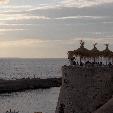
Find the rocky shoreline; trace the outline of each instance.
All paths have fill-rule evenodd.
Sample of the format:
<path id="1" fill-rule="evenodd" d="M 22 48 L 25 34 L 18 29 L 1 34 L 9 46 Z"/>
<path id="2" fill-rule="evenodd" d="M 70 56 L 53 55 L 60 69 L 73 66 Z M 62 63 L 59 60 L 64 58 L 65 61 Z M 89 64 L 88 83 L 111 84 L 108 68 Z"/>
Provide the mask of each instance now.
<path id="1" fill-rule="evenodd" d="M 31 78 L 22 78 L 24 79 L 10 80 L 2 80 L 1 78 L 0 83 L 0 94 L 7 93 L 18 92 L 27 90 L 32 89 L 45 89 L 53 87 L 60 87 L 62 83 L 62 78 L 49 78 L 45 79 L 35 78 L 29 79 Z"/>

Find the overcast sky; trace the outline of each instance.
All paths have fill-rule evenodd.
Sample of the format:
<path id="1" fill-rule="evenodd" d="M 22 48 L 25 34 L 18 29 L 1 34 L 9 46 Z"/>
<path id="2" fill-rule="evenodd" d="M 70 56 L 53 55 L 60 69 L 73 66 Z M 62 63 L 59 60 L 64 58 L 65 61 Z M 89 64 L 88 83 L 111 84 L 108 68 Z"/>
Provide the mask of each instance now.
<path id="1" fill-rule="evenodd" d="M 82 39 L 86 41 L 86 47 L 90 49 L 91 49 L 94 42 L 98 42 L 98 48 L 102 50 L 102 49 L 106 48 L 102 45 L 105 43 L 110 43 L 110 47 L 113 51 L 113 0 L 0 0 L 0 57 L 18 57 L 41 58 L 55 58 L 66 57 L 67 55 L 67 51 L 76 49 L 79 45 L 79 40 Z"/>

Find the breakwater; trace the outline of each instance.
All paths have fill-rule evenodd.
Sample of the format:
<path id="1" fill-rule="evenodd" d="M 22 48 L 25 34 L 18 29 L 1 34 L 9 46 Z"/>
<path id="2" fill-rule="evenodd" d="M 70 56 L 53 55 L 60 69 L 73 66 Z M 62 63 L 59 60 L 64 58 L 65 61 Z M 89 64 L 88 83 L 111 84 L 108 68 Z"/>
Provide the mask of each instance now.
<path id="1" fill-rule="evenodd" d="M 0 80 L 0 94 L 5 93 L 9 93 L 23 91 L 31 89 L 45 89 L 53 87 L 60 87 L 62 83 L 62 78 L 49 78 L 45 79 L 35 78 L 32 79 L 26 78 L 22 79 L 12 80 Z"/>

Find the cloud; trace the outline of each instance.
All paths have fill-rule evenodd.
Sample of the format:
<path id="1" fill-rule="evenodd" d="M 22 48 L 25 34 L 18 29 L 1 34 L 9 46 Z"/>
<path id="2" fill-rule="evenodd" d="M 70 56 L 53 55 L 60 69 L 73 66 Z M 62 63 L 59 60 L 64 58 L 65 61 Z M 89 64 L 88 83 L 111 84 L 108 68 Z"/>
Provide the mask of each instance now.
<path id="1" fill-rule="evenodd" d="M 40 47 L 40 44 L 47 42 L 39 39 L 23 39 L 21 40 L 17 40 L 7 41 L 9 40 L 5 41 L 7 40 L 3 41 L 0 41 L 0 47 L 29 47 L 38 46 L 39 45 Z"/>
<path id="2" fill-rule="evenodd" d="M 19 29 L 15 28 L 17 29 L 0 29 L 0 32 L 4 32 L 11 31 L 21 31 L 25 29 Z"/>
<path id="3" fill-rule="evenodd" d="M 29 19 L 33 20 L 36 19 L 37 20 L 41 19 L 44 20 L 51 19 L 49 17 L 43 16 L 37 16 L 36 14 L 36 16 L 24 14 L 0 14 L 0 20 L 5 20 L 3 21 L 10 20 L 31 20 Z"/>
<path id="4" fill-rule="evenodd" d="M 9 0 L 0 0 L 0 4 L 5 4 L 9 3 Z"/>
<path id="5" fill-rule="evenodd" d="M 32 5 L 1 5 L 0 8 L 0 10 L 2 10 L 0 13 L 1 14 L 6 14 L 6 13 L 10 14 L 8 13 L 12 14 L 13 12 L 13 14 L 16 13 L 17 14 L 18 13 L 22 13 L 29 10 L 30 9 L 34 8 L 33 7 Z"/>
<path id="6" fill-rule="evenodd" d="M 59 1 L 54 1 L 54 4 L 53 2 L 44 4 L 40 4 L 36 5 L 30 9 L 28 9 L 28 11 L 39 10 L 43 10 L 56 9 L 67 8 L 71 7 L 80 8 L 89 7 L 96 6 L 100 5 L 113 3 L 113 0 L 57 0 Z"/>
<path id="7" fill-rule="evenodd" d="M 86 42 L 93 42 L 91 43 L 96 42 L 100 44 L 103 44 L 108 43 L 112 45 L 113 43 L 113 38 L 112 37 L 108 38 L 100 38 L 102 37 L 98 38 L 94 37 L 96 38 L 93 37 L 93 38 L 88 37 L 90 38 L 86 37 L 81 37 L 77 38 L 74 38 L 71 40 L 73 44 L 74 43 L 78 41 L 83 40 Z"/>
<path id="8" fill-rule="evenodd" d="M 68 19 L 87 19 L 85 18 L 90 19 L 99 19 L 108 18 L 110 17 L 107 17 L 103 16 L 105 17 L 101 16 L 69 16 L 65 17 L 60 17 L 55 19 L 59 19 L 63 20 Z"/>
<path id="9" fill-rule="evenodd" d="M 85 41 L 85 47 L 87 47 L 89 49 L 93 48 L 93 44 L 94 42 L 98 42 L 98 46 L 99 50 L 101 50 L 105 49 L 105 48 L 104 44 L 106 43 L 110 43 L 110 49 L 113 50 L 112 46 L 111 46 L 113 43 L 113 38 L 89 38 L 83 37 L 85 38 L 77 37 L 79 38 L 75 38 L 63 40 L 43 40 L 36 38 L 38 39 L 28 39 L 14 40 L 10 41 L 6 40 L 1 40 L 0 43 L 0 48 L 1 52 L 0 54 L 1 56 L 14 57 L 38 57 L 42 58 L 46 57 L 50 58 L 51 57 L 64 57 L 64 55 L 67 59 L 67 54 L 66 56 L 67 51 L 71 50 L 75 50 L 76 49 L 80 46 L 79 42 L 81 39 Z M 59 51 L 54 51 L 57 50 Z"/>
<path id="10" fill-rule="evenodd" d="M 94 5 L 98 5 L 108 3 L 112 3 L 113 1 L 113 0 L 64 0 L 60 2 L 63 6 L 64 4 L 64 7 L 80 7 L 78 8 L 85 7 L 89 7 Z"/>
<path id="11" fill-rule="evenodd" d="M 49 3 L 49 2 L 45 4 L 35 4 L 35 0 L 34 0 L 34 4 L 31 4 L 26 2 L 25 6 L 19 2 L 19 4 L 13 5 L 14 4 L 6 5 L 1 5 L 0 10 L 1 11 L 0 16 L 0 24 L 2 29 L 0 29 L 0 33 L 2 32 L 4 33 L 3 37 L 7 39 L 17 39 L 25 39 L 25 37 L 32 39 L 37 39 L 37 35 L 42 40 L 50 40 L 48 43 L 46 42 L 40 44 L 41 46 L 45 44 L 45 45 L 49 45 L 56 46 L 54 45 L 59 43 L 62 45 L 69 45 L 74 42 L 74 41 L 69 38 L 78 37 L 88 37 L 92 40 L 96 38 L 97 41 L 99 41 L 97 39 L 102 39 L 102 40 L 106 39 L 102 37 L 104 37 L 109 38 L 113 36 L 113 12 L 112 14 L 113 8 L 113 0 L 61 0 L 54 0 L 55 3 Z M 61 39 L 64 40 L 65 44 L 61 43 L 64 41 L 60 41 Z M 6 34 L 5 31 L 10 31 Z M 22 40 L 21 43 L 25 42 Z M 36 41 L 37 43 L 37 40 L 33 41 L 35 42 Z M 39 2 L 43 2 L 45 1 L 41 1 Z M 26 0 L 24 0 L 25 3 Z M 12 43 L 14 42 L 9 42 Z"/>
<path id="12" fill-rule="evenodd" d="M 91 7 L 84 7 L 78 8 L 80 7 L 73 7 L 75 6 L 71 7 L 64 7 L 66 6 L 59 7 L 55 7 L 52 9 L 49 8 L 44 10 L 42 9 L 37 9 L 39 8 L 38 6 L 33 8 L 34 9 L 30 8 L 24 12 L 23 10 L 23 13 L 29 13 L 35 15 L 42 15 L 54 18 L 57 17 L 55 18 L 63 17 L 67 17 L 71 16 L 69 17 L 80 16 L 110 16 L 108 17 L 113 16 L 112 9 L 113 11 L 113 3 L 107 3 L 105 4 L 95 5 Z"/>
<path id="13" fill-rule="evenodd" d="M 79 41 L 82 40 L 83 40 L 88 43 L 91 42 L 91 43 L 98 42 L 98 44 L 100 44 L 104 45 L 105 43 L 109 43 L 111 46 L 113 43 L 113 38 L 93 38 L 83 37 L 79 37 L 77 38 L 73 38 L 64 40 L 58 39 L 60 40 L 55 39 L 57 40 L 48 40 L 50 39 L 46 40 L 38 39 L 39 38 L 35 39 L 27 39 L 9 40 L 10 41 L 6 40 L 1 40 L 0 43 L 0 47 L 50 47 L 59 46 L 57 45 L 62 46 L 66 46 L 64 47 L 77 44 L 78 46 Z"/>

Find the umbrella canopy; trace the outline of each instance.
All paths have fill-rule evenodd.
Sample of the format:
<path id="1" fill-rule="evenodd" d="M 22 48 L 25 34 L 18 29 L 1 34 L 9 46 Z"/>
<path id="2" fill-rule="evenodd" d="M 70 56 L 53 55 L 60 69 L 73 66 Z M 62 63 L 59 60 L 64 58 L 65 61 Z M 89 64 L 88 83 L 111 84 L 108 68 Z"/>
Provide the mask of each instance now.
<path id="1" fill-rule="evenodd" d="M 84 47 L 84 43 L 81 39 L 80 46 L 81 47 L 76 50 L 74 50 L 74 55 L 77 56 L 84 57 L 88 57 L 89 55 L 89 50 L 88 49 Z"/>
<path id="2" fill-rule="evenodd" d="M 79 49 L 75 50 L 74 51 L 75 56 L 88 57 L 89 57 L 89 50 L 85 48 L 77 48 Z"/>
<path id="3" fill-rule="evenodd" d="M 113 52 L 111 50 L 110 52 L 109 45 L 110 44 L 105 44 L 106 48 L 106 49 L 101 52 L 101 55 L 104 57 L 113 58 Z"/>
<path id="4" fill-rule="evenodd" d="M 80 44 L 80 48 L 79 48 L 76 50 L 72 51 L 68 51 L 68 59 L 73 59 L 75 55 L 76 56 L 79 56 L 81 58 L 88 58 L 86 57 L 90 58 L 94 58 L 103 57 L 113 58 L 113 53 L 109 48 L 109 44 L 105 44 L 106 47 L 105 50 L 101 51 L 98 50 L 96 46 L 98 44 L 96 43 L 94 44 L 94 48 L 92 50 L 88 50 L 88 49 L 84 47 L 84 43 L 81 39 Z"/>
<path id="5" fill-rule="evenodd" d="M 99 57 L 101 54 L 99 50 L 98 50 L 96 46 L 98 44 L 96 43 L 95 42 L 94 47 L 91 51 L 90 49 L 90 57 Z"/>

